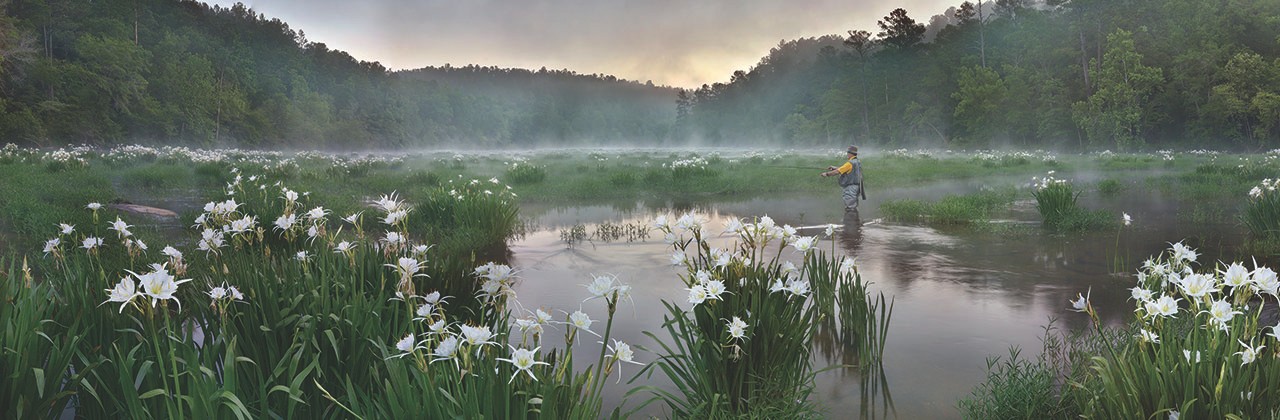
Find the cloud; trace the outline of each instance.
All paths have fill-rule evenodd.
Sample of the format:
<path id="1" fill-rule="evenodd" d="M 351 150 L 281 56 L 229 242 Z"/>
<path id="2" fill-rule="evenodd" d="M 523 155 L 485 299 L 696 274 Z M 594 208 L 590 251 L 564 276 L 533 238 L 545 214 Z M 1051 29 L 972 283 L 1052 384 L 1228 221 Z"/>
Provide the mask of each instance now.
<path id="1" fill-rule="evenodd" d="M 396 70 L 427 66 L 476 64 L 506 67 L 569 69 L 582 73 L 612 74 L 624 78 L 685 87 L 726 80 L 734 70 L 749 68 L 782 40 L 842 33 L 851 29 L 875 30 L 875 22 L 897 7 L 903 7 L 921 24 L 959 1 L 921 0 L 884 0 L 862 1 L 811 0 L 801 1 L 723 0 L 686 1 L 666 0 L 533 0 L 523 1 L 393 0 L 339 1 L 335 0 L 261 1 L 245 2 L 255 10 L 286 21 L 292 28 L 304 30 L 310 40 L 346 51 L 363 60 L 379 61 Z"/>

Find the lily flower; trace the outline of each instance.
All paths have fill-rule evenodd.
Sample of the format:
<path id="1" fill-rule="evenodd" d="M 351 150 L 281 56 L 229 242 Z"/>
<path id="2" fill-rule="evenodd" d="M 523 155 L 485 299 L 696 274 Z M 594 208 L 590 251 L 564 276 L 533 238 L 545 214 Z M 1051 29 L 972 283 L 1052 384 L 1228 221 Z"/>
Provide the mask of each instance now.
<path id="1" fill-rule="evenodd" d="M 179 285 L 183 283 L 191 281 L 191 279 L 184 279 L 175 281 L 175 277 L 171 275 L 162 266 L 147 274 L 140 275 L 131 271 L 125 270 L 138 279 L 138 282 L 142 289 L 142 294 L 152 298 L 153 308 L 159 300 L 174 300 L 181 308 L 180 301 L 174 296 Z"/>
<path id="2" fill-rule="evenodd" d="M 604 298 L 608 299 L 610 294 L 617 290 L 616 278 L 609 275 L 603 275 L 599 276 L 595 276 L 592 282 L 585 285 L 588 291 L 591 295 L 587 300 L 598 298 Z"/>
<path id="3" fill-rule="evenodd" d="M 612 346 L 607 346 L 613 353 L 609 357 L 615 361 L 642 365 L 642 363 L 636 362 L 634 360 L 634 352 L 628 344 L 620 340 L 615 339 Z M 619 365 L 619 383 L 622 376 L 621 369 L 621 365 Z"/>
<path id="4" fill-rule="evenodd" d="M 477 354 L 480 346 L 487 345 L 496 345 L 497 343 L 488 340 L 494 337 L 488 326 L 474 327 L 467 325 L 461 325 L 460 328 L 464 341 L 470 345 L 477 347 Z"/>
<path id="5" fill-rule="evenodd" d="M 687 302 L 695 306 L 706 301 L 709 297 L 706 289 L 703 285 L 699 284 L 688 288 L 689 294 Z"/>
<path id="6" fill-rule="evenodd" d="M 748 325 L 738 317 L 736 316 L 727 322 L 728 329 L 731 339 L 741 339 L 745 338 L 745 332 Z"/>
<path id="7" fill-rule="evenodd" d="M 418 344 L 413 333 L 409 333 L 402 339 L 396 342 L 395 347 L 400 353 L 388 357 L 387 359 L 403 357 L 413 353 L 413 351 L 421 349 L 425 350 L 426 348 L 418 345 Z"/>
<path id="8" fill-rule="evenodd" d="M 1173 257 L 1176 261 L 1183 262 L 1192 262 L 1196 260 L 1198 256 L 1198 253 L 1180 242 L 1172 245 Z"/>
<path id="9" fill-rule="evenodd" d="M 363 211 L 345 216 L 342 220 L 353 225 L 358 225 L 359 219 L 363 212 Z"/>
<path id="10" fill-rule="evenodd" d="M 122 313 L 125 306 L 132 302 L 133 299 L 141 295 L 137 290 L 135 282 L 131 279 L 127 277 L 121 279 L 114 288 L 105 290 L 109 296 L 102 304 L 109 302 L 120 302 L 121 304 L 119 312 Z"/>
<path id="11" fill-rule="evenodd" d="M 406 218 L 409 211 L 408 209 L 399 209 L 401 210 L 396 210 L 389 213 L 387 215 L 384 219 L 384 223 L 390 226 L 394 226 L 402 221 Z"/>
<path id="12" fill-rule="evenodd" d="M 531 379 L 538 380 L 531 371 L 531 368 L 536 365 L 549 365 L 549 363 L 534 360 L 535 356 L 541 347 L 537 347 L 531 350 L 522 348 L 518 349 L 511 345 L 512 353 L 511 359 L 495 358 L 495 360 L 508 362 L 514 365 L 517 369 L 509 381 L 510 384 L 520 372 L 524 372 L 528 374 Z"/>
<path id="13" fill-rule="evenodd" d="M 567 325 L 572 325 L 573 327 L 599 337 L 600 335 L 590 330 L 590 328 L 594 321 L 585 313 L 580 310 L 568 315 L 569 322 L 565 323 Z"/>
<path id="14" fill-rule="evenodd" d="M 743 231 L 743 225 L 740 219 L 736 218 L 732 218 L 726 222 L 725 227 L 724 234 L 729 235 L 736 235 Z"/>
<path id="15" fill-rule="evenodd" d="M 669 223 L 666 215 L 658 215 L 655 219 L 652 226 L 656 229 L 667 231 L 671 227 Z"/>
<path id="16" fill-rule="evenodd" d="M 722 300 L 721 295 L 726 292 L 725 286 L 723 282 L 719 280 L 710 280 L 703 286 L 706 294 L 706 298 L 709 299 Z"/>
<path id="17" fill-rule="evenodd" d="M 1152 332 L 1145 329 L 1141 329 L 1140 332 L 1139 338 L 1147 342 L 1159 344 L 1160 342 L 1158 335 Z"/>
<path id="18" fill-rule="evenodd" d="M 1200 313 L 1208 313 L 1210 316 L 1210 322 L 1216 324 L 1221 328 L 1225 330 L 1226 325 L 1234 316 L 1242 313 L 1243 312 L 1233 310 L 1232 305 L 1224 300 L 1216 300 L 1211 303 L 1209 309 Z"/>
<path id="19" fill-rule="evenodd" d="M 1233 353 L 1240 355 L 1242 360 L 1241 366 L 1251 363 L 1255 360 L 1259 351 L 1266 346 L 1260 345 L 1254 347 L 1244 343 L 1243 341 L 1237 340 L 1244 348 L 1241 352 Z"/>
<path id="20" fill-rule="evenodd" d="M 86 237 L 82 242 L 82 248 L 91 251 L 98 247 L 103 246 L 103 239 L 96 237 Z"/>
<path id="21" fill-rule="evenodd" d="M 1087 310 L 1089 303 L 1089 295 L 1091 295 L 1091 286 L 1086 294 L 1078 294 L 1077 299 L 1070 301 L 1072 306 L 1071 310 L 1078 312 L 1084 312 Z"/>
<path id="22" fill-rule="evenodd" d="M 808 236 L 810 237 L 799 237 L 794 240 L 791 245 L 795 250 L 797 252 L 806 253 L 812 250 L 814 245 L 816 241 L 816 237 Z"/>
<path id="23" fill-rule="evenodd" d="M 1148 302 L 1152 299 L 1153 295 L 1152 291 L 1139 286 L 1131 288 L 1131 297 L 1140 303 Z"/>
<path id="24" fill-rule="evenodd" d="M 431 354 L 434 357 L 430 363 L 434 363 L 443 360 L 453 360 L 457 365 L 456 354 L 461 341 L 457 336 L 449 335 L 449 336 L 441 340 Z"/>
<path id="25" fill-rule="evenodd" d="M 670 259 L 671 265 L 676 266 L 682 265 L 687 262 L 688 256 L 682 251 L 677 250 L 673 252 Z"/>
<path id="26" fill-rule="evenodd" d="M 1162 295 L 1159 299 L 1145 303 L 1144 308 L 1148 317 L 1162 316 L 1169 317 L 1176 315 L 1178 311 L 1178 306 L 1177 302 L 1181 299 L 1175 299 L 1167 295 Z"/>
<path id="27" fill-rule="evenodd" d="M 44 254 L 47 255 L 51 253 L 56 253 L 60 244 L 60 238 L 54 238 L 45 242 L 43 249 Z"/>
<path id="28" fill-rule="evenodd" d="M 1280 289 L 1280 281 L 1277 277 L 1277 273 L 1269 268 L 1265 267 L 1257 267 L 1255 261 L 1255 269 L 1251 274 L 1251 281 L 1259 292 L 1264 292 L 1273 295 L 1277 295 L 1277 290 Z"/>
<path id="29" fill-rule="evenodd" d="M 1233 288 L 1243 286 L 1249 284 L 1250 280 L 1249 272 L 1241 263 L 1233 263 L 1225 270 L 1220 272 L 1222 275 L 1224 284 Z"/>
<path id="30" fill-rule="evenodd" d="M 346 253 L 350 252 L 354 250 L 354 244 L 345 240 L 340 242 L 336 245 L 334 249 L 334 253 Z"/>
<path id="31" fill-rule="evenodd" d="M 283 215 L 275 220 L 274 224 L 278 230 L 284 231 L 288 231 L 295 225 L 296 221 L 296 216 L 293 214 L 289 214 L 287 215 Z"/>
<path id="32" fill-rule="evenodd" d="M 322 219 L 330 213 L 329 211 L 325 209 L 321 206 L 322 207 L 316 207 L 310 210 L 306 213 L 306 217 L 311 221 L 316 221 Z"/>

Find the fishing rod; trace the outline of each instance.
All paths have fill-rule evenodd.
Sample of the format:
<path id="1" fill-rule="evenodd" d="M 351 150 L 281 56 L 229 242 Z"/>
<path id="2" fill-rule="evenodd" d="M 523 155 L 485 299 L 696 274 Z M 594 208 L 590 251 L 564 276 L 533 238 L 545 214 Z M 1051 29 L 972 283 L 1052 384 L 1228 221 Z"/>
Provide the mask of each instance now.
<path id="1" fill-rule="evenodd" d="M 820 170 L 824 171 L 828 169 L 824 168 L 811 167 L 797 166 L 775 165 L 756 165 L 761 167 L 776 168 L 790 169 L 813 170 Z"/>

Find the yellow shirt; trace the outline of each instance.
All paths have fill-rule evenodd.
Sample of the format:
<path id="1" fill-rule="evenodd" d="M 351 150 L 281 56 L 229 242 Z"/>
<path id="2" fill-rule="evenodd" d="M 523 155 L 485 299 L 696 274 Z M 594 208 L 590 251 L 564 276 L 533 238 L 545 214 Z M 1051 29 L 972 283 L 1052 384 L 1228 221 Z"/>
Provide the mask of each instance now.
<path id="1" fill-rule="evenodd" d="M 843 165 L 836 169 L 840 174 L 847 174 L 852 171 L 853 167 L 851 161 L 847 161 L 847 162 L 843 164 Z"/>

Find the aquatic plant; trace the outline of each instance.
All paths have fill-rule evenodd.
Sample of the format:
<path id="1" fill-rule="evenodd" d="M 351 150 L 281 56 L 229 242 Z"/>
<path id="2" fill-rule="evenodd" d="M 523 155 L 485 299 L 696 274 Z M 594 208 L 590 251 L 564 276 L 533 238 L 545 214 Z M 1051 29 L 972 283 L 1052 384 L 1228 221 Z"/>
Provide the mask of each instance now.
<path id="1" fill-rule="evenodd" d="M 958 407 L 964 418 L 977 419 L 1004 419 L 1035 418 L 1048 419 L 1069 418 L 1070 407 L 1065 404 L 1058 392 L 1058 372 L 1045 362 L 1044 355 L 1030 360 L 1022 356 L 1019 348 L 1011 347 L 1007 357 L 992 356 L 986 359 L 987 377 L 965 398 L 959 401 Z"/>
<path id="2" fill-rule="evenodd" d="M 985 189 L 976 193 L 961 195 L 949 195 L 933 203 L 913 199 L 889 200 L 882 204 L 880 209 L 886 219 L 898 221 L 916 221 L 939 225 L 971 225 L 987 222 L 997 210 L 1005 209 L 1012 203 L 1017 193 L 1011 187 L 1002 189 Z"/>
<path id="3" fill-rule="evenodd" d="M 1074 212 L 1078 209 L 1077 202 L 1078 198 L 1081 193 L 1074 190 L 1067 180 L 1053 178 L 1054 172 L 1050 171 L 1047 176 L 1042 179 L 1037 177 L 1033 178 L 1032 193 L 1037 203 L 1036 207 L 1043 218 L 1046 226 L 1055 226 L 1070 213 Z"/>
<path id="4" fill-rule="evenodd" d="M 817 412 L 806 396 L 813 390 L 814 371 L 810 360 L 811 342 L 823 316 L 836 316 L 819 301 L 833 302 L 838 298 L 847 311 L 871 306 L 869 313 L 841 321 L 848 330 L 880 335 L 863 337 L 867 349 L 882 350 L 888 310 L 880 300 L 881 313 L 877 314 L 865 293 L 853 296 L 862 306 L 849 305 L 850 297 L 836 298 L 837 283 L 855 292 L 860 284 L 852 260 L 832 261 L 815 248 L 816 237 L 799 236 L 791 226 L 777 226 L 767 215 L 749 224 L 731 220 L 725 232 L 740 239 L 731 249 L 714 248 L 707 242 L 703 217 L 690 213 L 670 222 L 664 215 L 653 223 L 673 245 L 672 263 L 682 272 L 680 276 L 689 292 L 686 310 L 676 303 L 664 301 L 666 340 L 646 331 L 661 347 L 660 358 L 643 371 L 647 376 L 660 371 L 676 385 L 675 392 L 648 386 L 638 388 L 629 394 L 646 391 L 654 395 L 646 404 L 661 400 L 678 417 L 775 416 L 794 418 L 816 416 Z M 783 258 L 785 249 L 801 256 L 801 267 Z M 878 363 L 881 354 L 868 352 L 867 359 Z M 868 323 L 876 325 L 869 332 Z"/>
<path id="5" fill-rule="evenodd" d="M 1071 379 L 1071 385 L 1065 392 L 1071 393 L 1081 415 L 1088 417 L 1129 418 L 1162 417 L 1174 412 L 1198 418 L 1266 417 L 1280 410 L 1280 399 L 1275 394 L 1280 384 L 1280 361 L 1275 350 L 1280 336 L 1279 326 L 1262 325 L 1259 321 L 1264 307 L 1274 304 L 1280 283 L 1271 268 L 1255 265 L 1252 270 L 1239 263 L 1223 264 L 1218 268 L 1200 272 L 1196 266 L 1198 252 L 1178 242 L 1164 253 L 1145 262 L 1131 293 L 1135 302 L 1134 339 L 1127 345 L 1108 347 L 1105 352 L 1093 355 L 1089 371 Z M 1085 296 L 1071 305 L 1089 315 L 1096 330 L 1103 331 L 1089 298 Z"/>
<path id="6" fill-rule="evenodd" d="M 522 185 L 533 184 L 541 182 L 546 178 L 547 174 L 545 166 L 532 164 L 525 161 L 518 160 L 511 163 L 507 169 L 504 177 L 513 184 L 518 185 Z"/>
<path id="7" fill-rule="evenodd" d="M 1258 185 L 1253 187 L 1248 194 L 1248 201 L 1241 216 L 1241 221 L 1252 235 L 1261 238 L 1280 238 L 1280 192 L 1276 191 L 1280 184 L 1280 178 L 1274 179 L 1269 178 L 1264 180 Z"/>
<path id="8" fill-rule="evenodd" d="M 370 201 L 368 215 L 381 225 L 362 226 L 366 211 L 333 220 L 333 210 L 308 204 L 308 195 L 280 186 L 256 188 L 261 176 L 237 173 L 228 188 L 234 197 L 209 203 L 196 219 L 194 249 L 184 252 L 170 245 L 150 254 L 132 231 L 133 225 L 118 217 L 98 227 L 105 206 L 95 202 L 78 210 L 95 221 L 53 224 L 59 234 L 47 243 L 39 277 L 10 268 L 0 279 L 0 323 L 15 327 L 1 331 L 5 349 L 0 355 L 10 387 L 0 385 L 0 415 L 7 418 L 54 417 L 73 401 L 77 417 L 98 418 L 121 415 L 131 418 L 214 418 L 391 416 L 436 412 L 442 417 L 598 417 L 604 376 L 635 359 L 626 343 L 615 341 L 601 347 L 597 369 L 574 370 L 568 350 L 550 350 L 538 344 L 504 347 L 511 330 L 510 288 L 516 270 L 489 262 L 476 269 L 470 253 L 449 253 L 428 243 L 422 224 L 411 222 L 411 215 L 424 211 L 391 193 Z M 503 206 L 508 195 L 482 192 L 493 186 L 469 182 L 444 195 L 455 201 L 475 200 L 472 206 Z M 610 326 L 617 303 L 630 290 L 619 282 L 606 289 Z M 435 404 L 434 411 L 419 411 L 402 404 L 410 398 Z M 404 384 L 403 392 L 370 392 L 396 380 Z M 486 372 L 480 379 L 459 369 Z M 503 394 L 510 404 L 497 404 Z"/>

